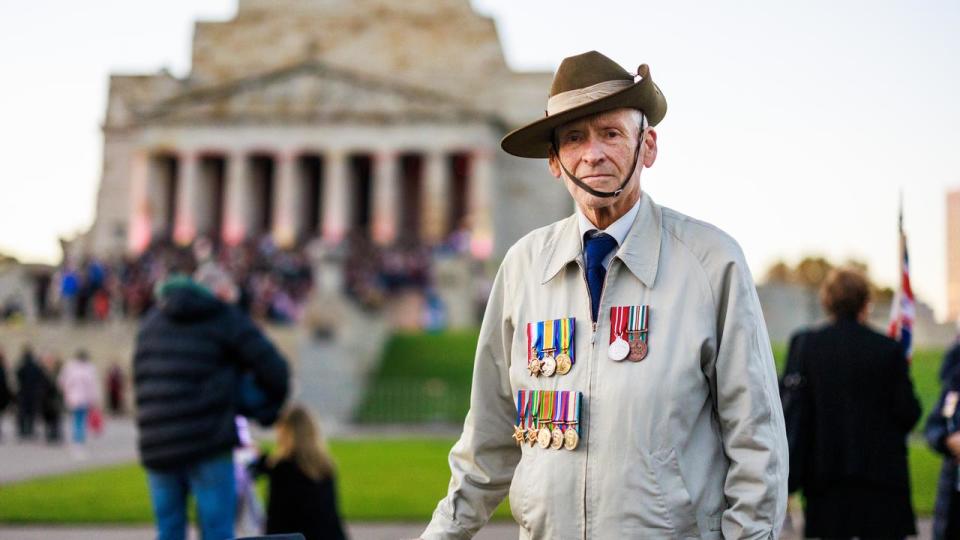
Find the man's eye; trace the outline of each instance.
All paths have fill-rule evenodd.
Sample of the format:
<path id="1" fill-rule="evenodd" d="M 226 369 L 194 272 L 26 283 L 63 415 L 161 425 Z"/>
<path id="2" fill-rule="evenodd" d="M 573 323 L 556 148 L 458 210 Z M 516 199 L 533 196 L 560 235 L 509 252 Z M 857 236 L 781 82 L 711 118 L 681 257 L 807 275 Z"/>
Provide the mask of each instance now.
<path id="1" fill-rule="evenodd" d="M 567 135 L 566 140 L 569 142 L 577 142 L 581 140 L 581 138 L 579 134 L 571 134 Z"/>
<path id="2" fill-rule="evenodd" d="M 607 132 L 607 138 L 614 138 L 619 137 L 619 132 L 618 132 L 614 130 L 611 130 Z"/>

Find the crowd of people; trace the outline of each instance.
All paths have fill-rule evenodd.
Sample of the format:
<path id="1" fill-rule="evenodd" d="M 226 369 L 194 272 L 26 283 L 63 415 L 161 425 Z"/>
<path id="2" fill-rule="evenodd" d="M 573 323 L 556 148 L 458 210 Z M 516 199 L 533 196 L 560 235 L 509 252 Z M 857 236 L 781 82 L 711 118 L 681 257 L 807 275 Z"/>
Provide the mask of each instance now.
<path id="1" fill-rule="evenodd" d="M 99 433 L 103 425 L 103 405 L 112 416 L 124 414 L 125 375 L 122 368 L 114 363 L 103 378 L 84 349 L 79 350 L 65 362 L 54 352 L 36 353 L 30 345 L 26 345 L 15 368 L 8 363 L 4 353 L 0 350 L 0 421 L 7 409 L 14 409 L 16 436 L 21 441 L 42 440 L 51 445 L 62 444 L 66 439 L 80 456 L 89 430 Z M 68 439 L 64 435 L 65 417 L 70 428 Z M 0 431 L 0 441 L 5 436 Z"/>
<path id="2" fill-rule="evenodd" d="M 239 305 L 257 319 L 280 323 L 297 321 L 312 285 L 312 271 L 304 249 L 282 250 L 276 247 L 268 235 L 256 240 L 251 240 L 235 245 L 216 245 L 202 237 L 189 246 L 180 246 L 164 241 L 155 242 L 137 256 L 110 261 L 91 256 L 75 260 L 68 257 L 51 277 L 38 279 L 36 302 L 41 317 L 58 317 L 73 321 L 103 321 L 113 318 L 137 318 L 146 313 L 155 301 L 154 289 L 168 274 L 170 269 L 187 263 L 195 265 L 212 260 L 229 271 L 240 288 Z"/>

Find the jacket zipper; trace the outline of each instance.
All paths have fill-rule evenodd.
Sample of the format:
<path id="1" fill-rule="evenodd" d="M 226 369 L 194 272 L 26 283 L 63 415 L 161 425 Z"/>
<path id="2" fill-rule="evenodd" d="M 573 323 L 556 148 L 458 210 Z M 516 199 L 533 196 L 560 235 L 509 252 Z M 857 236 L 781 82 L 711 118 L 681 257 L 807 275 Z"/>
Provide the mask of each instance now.
<path id="1" fill-rule="evenodd" d="M 601 312 L 600 310 L 609 272 L 607 272 L 604 277 L 598 302 L 597 320 L 592 320 L 591 347 L 590 359 L 592 360 L 594 355 L 598 322 Z M 583 535 L 584 540 L 587 540 L 587 472 L 589 460 L 589 444 L 586 444 L 585 449 L 584 488 L 583 493 L 584 524 Z M 586 287 L 588 302 L 588 309 L 592 316 L 592 298 L 589 285 L 583 264 L 578 257 L 577 262 L 580 269 L 580 273 Z M 590 379 L 587 384 L 592 383 Z M 612 264 L 613 258 L 610 259 Z M 588 386 L 589 390 L 593 389 Z M 591 391 L 590 396 L 593 395 Z"/>

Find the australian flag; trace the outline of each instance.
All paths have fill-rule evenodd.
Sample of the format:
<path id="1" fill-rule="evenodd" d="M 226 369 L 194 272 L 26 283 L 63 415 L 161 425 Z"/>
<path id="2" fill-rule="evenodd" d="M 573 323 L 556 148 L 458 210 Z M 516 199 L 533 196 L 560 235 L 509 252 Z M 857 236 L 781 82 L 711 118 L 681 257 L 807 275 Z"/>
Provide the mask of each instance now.
<path id="1" fill-rule="evenodd" d="M 888 335 L 899 342 L 903 348 L 906 357 L 909 363 L 912 357 L 912 338 L 915 316 L 915 301 L 910 282 L 909 261 L 906 236 L 903 226 L 902 202 L 901 205 L 899 219 L 899 246 L 901 266 L 900 279 L 900 284 L 892 302 Z"/>

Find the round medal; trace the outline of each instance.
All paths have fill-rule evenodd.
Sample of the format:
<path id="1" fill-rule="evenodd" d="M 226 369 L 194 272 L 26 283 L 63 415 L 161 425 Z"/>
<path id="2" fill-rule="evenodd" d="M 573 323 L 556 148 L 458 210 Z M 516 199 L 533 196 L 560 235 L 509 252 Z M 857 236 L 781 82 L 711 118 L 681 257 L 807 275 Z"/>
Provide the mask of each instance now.
<path id="1" fill-rule="evenodd" d="M 545 357 L 541 364 L 540 369 L 541 373 L 545 376 L 550 377 L 554 375 L 557 369 L 557 361 L 552 357 Z"/>
<path id="2" fill-rule="evenodd" d="M 575 428 L 569 427 L 564 433 L 564 447 L 568 450 L 574 450 L 578 446 L 579 440 L 579 436 Z"/>
<path id="3" fill-rule="evenodd" d="M 555 450 L 563 447 L 564 441 L 564 434 L 562 430 L 558 427 L 554 427 L 551 433 L 551 442 L 550 447 Z"/>
<path id="4" fill-rule="evenodd" d="M 647 343 L 639 339 L 631 341 L 630 348 L 629 360 L 633 362 L 640 362 L 646 357 L 648 350 Z"/>
<path id="5" fill-rule="evenodd" d="M 551 430 L 546 427 L 541 427 L 538 433 L 537 440 L 538 445 L 542 448 L 545 449 L 548 449 L 552 442 L 552 435 Z"/>
<path id="6" fill-rule="evenodd" d="M 557 362 L 556 370 L 557 374 L 562 375 L 568 374 L 572 367 L 572 363 L 570 357 L 566 354 L 562 353 L 556 357 L 556 364 Z"/>
<path id="7" fill-rule="evenodd" d="M 610 359 L 618 362 L 624 360 L 630 354 L 630 345 L 621 336 L 617 336 L 613 343 L 611 343 L 608 349 L 608 355 Z"/>

